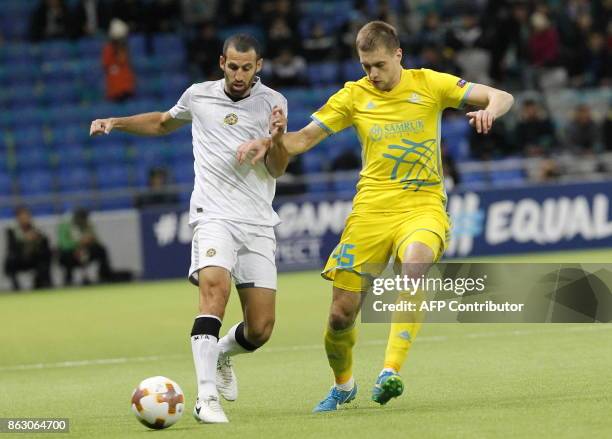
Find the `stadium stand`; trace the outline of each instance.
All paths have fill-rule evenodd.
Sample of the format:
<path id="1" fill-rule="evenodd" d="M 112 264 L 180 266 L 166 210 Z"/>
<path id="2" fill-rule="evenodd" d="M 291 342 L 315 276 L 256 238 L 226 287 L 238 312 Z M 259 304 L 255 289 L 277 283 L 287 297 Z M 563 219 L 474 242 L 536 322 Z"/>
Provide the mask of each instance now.
<path id="1" fill-rule="evenodd" d="M 199 24 L 184 25 L 171 19 L 164 25 L 170 32 L 152 31 L 141 23 L 134 23 L 129 39 L 131 61 L 137 75 L 137 92 L 134 98 L 120 104 L 104 100 L 101 51 L 105 41 L 104 28 L 93 35 L 71 39 L 46 39 L 30 42 L 28 24 L 39 0 L 4 0 L 0 24 L 0 215 L 10 215 L 10 206 L 29 201 L 31 196 L 50 195 L 46 201 L 33 202 L 33 212 L 62 212 L 67 204 L 64 194 L 76 191 L 99 191 L 125 189 L 127 194 L 146 187 L 146 175 L 152 167 L 168 163 L 172 180 L 183 199 L 187 198 L 193 173 L 188 128 L 164 139 L 139 138 L 118 133 L 92 141 L 88 138 L 88 126 L 92 119 L 109 115 L 124 115 L 170 108 L 189 84 L 202 80 L 189 63 L 187 47 Z M 517 109 L 524 98 L 536 96 L 549 113 L 559 139 L 563 139 L 574 107 L 579 104 L 588 105 L 598 126 L 608 123 L 612 92 L 609 86 L 611 28 L 598 15 L 610 16 L 609 6 L 593 1 L 591 9 L 575 13 L 589 14 L 593 18 L 591 28 L 581 30 L 577 25 L 579 18 L 569 15 L 569 6 L 556 2 L 519 2 L 509 5 L 504 2 L 479 2 L 477 7 L 468 2 L 347 1 L 295 1 L 294 17 L 277 16 L 289 23 L 298 18 L 300 35 L 304 38 L 315 21 L 338 41 L 338 51 L 329 58 L 307 64 L 308 87 L 282 89 L 289 102 L 289 130 L 300 129 L 311 115 L 345 81 L 357 79 L 363 75 L 359 62 L 340 50 L 351 30 L 366 19 L 382 18 L 398 26 L 402 34 L 407 66 L 430 67 L 461 74 L 456 58 L 469 44 L 487 51 L 493 79 L 499 86 L 512 90 L 517 97 Z M 543 70 L 529 65 L 529 58 L 518 60 L 500 74 L 499 47 L 519 57 L 522 48 L 502 39 L 491 45 L 491 26 L 523 26 L 529 32 L 530 26 L 505 17 L 518 17 L 521 7 L 527 8 L 527 17 L 543 12 L 553 19 L 553 27 L 563 41 L 571 32 L 608 33 L 603 56 L 593 48 L 584 47 L 583 68 L 577 71 L 566 66 L 577 59 L 558 59 L 558 65 L 566 68 L 569 78 L 561 89 L 517 90 L 522 68 L 537 78 Z M 515 147 L 516 154 L 509 157 L 495 153 L 486 166 L 474 161 L 469 148 L 470 128 L 460 112 L 444 118 L 442 132 L 446 152 L 456 161 L 462 188 L 516 185 L 532 179 L 534 163 L 550 157 L 528 157 L 520 144 Z M 330 138 L 302 158 L 307 190 L 311 192 L 354 190 L 354 177 L 343 180 L 336 178 L 308 180 L 308 175 L 330 171 L 330 160 L 349 148 L 359 154 L 360 146 L 352 131 L 346 131 Z M 439 15 L 442 43 L 435 49 L 447 59 L 432 65 L 432 60 L 420 57 L 437 34 L 420 32 L 427 15 Z M 236 31 L 251 31 L 266 42 L 270 16 L 254 16 L 250 25 L 224 26 L 220 16 L 218 35 L 221 39 Z M 476 14 L 480 38 L 474 42 L 466 42 L 463 24 L 452 18 L 471 16 Z M 126 195 L 93 206 L 100 209 L 131 208 L 133 197 Z M 593 152 L 597 156 L 612 148 L 608 138 L 599 137 Z M 509 142 L 518 118 L 516 111 L 508 117 Z M 594 168 L 600 172 L 610 172 L 609 159 L 602 158 L 602 164 Z M 550 153 L 554 157 L 566 151 L 561 140 Z M 267 14 L 274 14 L 275 2 L 263 2 L 271 4 Z M 65 1 L 68 8 L 75 8 L 77 1 Z M 146 4 L 154 8 L 156 1 L 150 0 Z M 581 88 L 566 88 L 578 82 Z M 560 166 L 572 160 L 563 159 Z M 294 43 L 300 52 L 299 40 Z"/>

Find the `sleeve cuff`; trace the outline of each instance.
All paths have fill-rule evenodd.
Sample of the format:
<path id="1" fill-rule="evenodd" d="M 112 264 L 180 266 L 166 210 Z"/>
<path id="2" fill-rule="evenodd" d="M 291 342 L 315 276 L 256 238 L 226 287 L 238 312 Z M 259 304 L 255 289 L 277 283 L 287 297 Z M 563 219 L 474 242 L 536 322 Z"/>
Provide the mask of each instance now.
<path id="1" fill-rule="evenodd" d="M 312 121 L 325 131 L 330 135 L 332 135 L 336 133 L 329 127 L 315 116 L 313 115 L 311 115 L 311 117 Z"/>
<path id="2" fill-rule="evenodd" d="M 474 84 L 470 82 L 457 108 L 459 109 L 463 109 L 465 106 L 467 102 L 467 100 L 474 86 Z"/>

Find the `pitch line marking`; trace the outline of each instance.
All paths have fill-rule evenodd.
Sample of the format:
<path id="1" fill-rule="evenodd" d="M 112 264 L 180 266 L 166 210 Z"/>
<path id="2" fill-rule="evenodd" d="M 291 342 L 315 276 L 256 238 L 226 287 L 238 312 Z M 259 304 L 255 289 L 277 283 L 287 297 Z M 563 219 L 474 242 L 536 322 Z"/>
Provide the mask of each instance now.
<path id="1" fill-rule="evenodd" d="M 157 361 L 161 360 L 178 359 L 190 356 L 186 354 L 171 354 L 167 355 L 160 355 L 95 359 L 91 360 L 75 360 L 59 362 L 26 364 L 0 367 L 0 372 L 52 369 L 94 366 Z M 573 326 L 561 328 L 554 328 L 543 330 L 517 330 L 466 334 L 459 336 L 422 336 L 417 339 L 418 343 L 432 343 L 450 341 L 458 339 L 492 338 L 502 336 L 518 336 L 537 335 L 549 333 L 574 332 L 612 330 L 612 324 L 599 324 L 587 326 Z M 322 344 L 314 344 L 312 345 L 304 345 L 271 347 L 261 351 L 260 355 L 268 353 L 294 352 L 324 349 Z M 375 346 L 387 344 L 386 339 L 363 341 L 357 346 Z"/>

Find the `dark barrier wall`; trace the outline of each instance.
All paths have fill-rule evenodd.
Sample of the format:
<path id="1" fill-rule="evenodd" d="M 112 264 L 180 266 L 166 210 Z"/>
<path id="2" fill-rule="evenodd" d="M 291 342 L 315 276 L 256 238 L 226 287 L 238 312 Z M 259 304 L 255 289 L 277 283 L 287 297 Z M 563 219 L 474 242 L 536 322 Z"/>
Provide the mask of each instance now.
<path id="1" fill-rule="evenodd" d="M 612 182 L 592 183 L 497 189 L 469 192 L 456 192 L 449 196 L 448 208 L 453 224 L 453 237 L 446 254 L 447 258 L 458 257 L 602 247 L 612 247 L 612 225 L 610 207 L 612 195 Z M 311 197 L 288 201 L 280 200 L 274 205 L 282 221 L 276 230 L 278 243 L 277 256 L 279 271 L 285 271 L 320 268 L 337 243 L 351 206 L 351 196 L 339 197 Z M 187 211 L 165 210 L 141 212 L 141 229 L 143 248 L 144 276 L 151 279 L 186 276 L 189 267 L 191 235 Z"/>

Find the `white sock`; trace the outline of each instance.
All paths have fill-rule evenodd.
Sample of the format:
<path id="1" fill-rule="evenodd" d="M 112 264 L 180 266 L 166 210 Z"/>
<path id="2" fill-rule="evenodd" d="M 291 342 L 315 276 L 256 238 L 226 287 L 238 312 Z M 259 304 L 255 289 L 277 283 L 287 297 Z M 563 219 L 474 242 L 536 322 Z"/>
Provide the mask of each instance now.
<path id="1" fill-rule="evenodd" d="M 221 354 L 229 356 L 251 352 L 239 344 L 236 340 L 235 336 L 237 327 L 239 326 L 241 322 L 239 322 L 229 329 L 226 335 L 219 340 L 219 346 Z"/>
<path id="2" fill-rule="evenodd" d="M 343 391 L 348 391 L 352 390 L 355 384 L 354 379 L 352 376 L 348 381 L 342 384 L 335 384 L 336 388 Z"/>
<path id="3" fill-rule="evenodd" d="M 216 385 L 216 372 L 218 356 L 220 351 L 217 338 L 211 335 L 196 335 L 191 337 L 191 343 L 193 356 L 197 379 L 198 389 L 198 397 L 202 398 L 213 395 L 218 396 Z"/>

